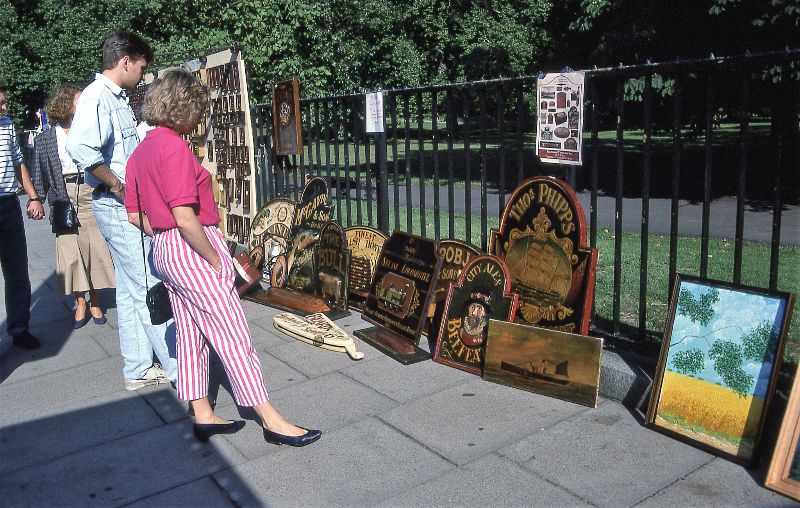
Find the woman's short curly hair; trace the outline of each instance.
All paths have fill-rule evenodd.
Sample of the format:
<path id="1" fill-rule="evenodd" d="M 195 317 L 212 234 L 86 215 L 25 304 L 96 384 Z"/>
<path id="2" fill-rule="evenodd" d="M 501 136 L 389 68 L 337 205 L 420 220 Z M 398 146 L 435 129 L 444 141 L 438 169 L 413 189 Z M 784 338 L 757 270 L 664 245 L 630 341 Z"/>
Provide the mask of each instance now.
<path id="1" fill-rule="evenodd" d="M 166 72 L 150 85 L 144 99 L 142 111 L 144 120 L 151 125 L 169 127 L 173 129 L 184 126 L 194 126 L 201 121 L 208 108 L 209 102 L 209 89 L 188 71 L 181 69 L 173 69 Z"/>
<path id="2" fill-rule="evenodd" d="M 45 111 L 51 122 L 57 122 L 63 124 L 71 122 L 74 99 L 76 95 L 82 92 L 82 87 L 74 83 L 65 83 L 55 90 L 49 97 L 45 106 Z"/>

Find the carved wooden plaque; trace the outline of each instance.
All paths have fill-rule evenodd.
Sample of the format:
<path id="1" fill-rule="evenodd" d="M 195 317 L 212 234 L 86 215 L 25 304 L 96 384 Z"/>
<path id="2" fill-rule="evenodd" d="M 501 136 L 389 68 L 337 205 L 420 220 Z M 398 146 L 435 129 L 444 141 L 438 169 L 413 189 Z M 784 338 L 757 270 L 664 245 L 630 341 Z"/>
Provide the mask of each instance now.
<path id="1" fill-rule="evenodd" d="M 294 221 L 295 203 L 291 200 L 279 198 L 270 201 L 261 208 L 254 217 L 250 231 L 250 242 L 251 252 L 260 249 L 260 254 L 264 261 L 260 264 L 262 271 L 262 280 L 271 283 L 273 276 L 280 281 L 285 275 L 285 265 L 276 264 L 279 257 L 285 258 L 288 249 L 292 226 Z"/>
<path id="2" fill-rule="evenodd" d="M 363 311 L 379 255 L 384 244 L 388 237 L 379 230 L 367 227 L 354 226 L 344 229 L 348 248 L 350 252 L 349 283 L 349 306 Z"/>
<path id="3" fill-rule="evenodd" d="M 274 137 L 274 147 L 276 155 L 300 155 L 302 151 L 301 116 L 299 101 L 299 80 L 295 77 L 290 80 L 281 81 L 273 85 L 272 106 Z"/>
<path id="4" fill-rule="evenodd" d="M 420 335 L 427 319 L 427 311 L 440 267 L 440 261 L 434 240 L 403 232 L 395 231 L 385 244 L 379 257 L 363 315 L 365 319 L 379 326 L 357 331 L 355 334 L 388 355 L 405 364 L 421 361 L 431 357 L 428 353 L 417 347 Z"/>
<path id="5" fill-rule="evenodd" d="M 474 257 L 463 270 L 457 282 L 450 286 L 444 306 L 444 314 L 439 329 L 433 358 L 436 362 L 445 364 L 481 376 L 486 344 L 488 321 L 492 319 L 513 322 L 518 300 L 518 295 L 510 293 L 510 277 L 506 266 L 502 259 L 489 255 Z"/>
<path id="6" fill-rule="evenodd" d="M 508 201 L 501 217 L 499 230 L 492 230 L 489 252 L 505 260 L 511 276 L 513 292 L 518 293 L 520 299 L 516 322 L 550 328 L 572 333 L 587 334 L 588 330 L 593 296 L 597 251 L 586 247 L 586 228 L 583 210 L 573 190 L 563 181 L 550 177 L 539 176 L 526 180 L 514 192 Z"/>
<path id="7" fill-rule="evenodd" d="M 330 307 L 348 315 L 348 295 L 349 279 L 348 272 L 350 264 L 350 252 L 347 247 L 344 231 L 338 223 L 332 221 L 324 226 L 320 234 L 320 238 L 315 250 L 315 295 L 324 299 Z"/>
<path id="8" fill-rule="evenodd" d="M 278 261 L 283 264 L 275 268 L 276 274 L 280 268 L 286 276 L 282 277 L 273 277 L 273 285 L 307 293 L 313 294 L 314 267 L 313 250 L 319 240 L 320 232 L 330 219 L 332 206 L 328 202 L 328 186 L 324 179 L 316 177 L 309 180 L 306 185 L 302 194 L 301 201 L 297 203 L 292 230 L 292 239 L 284 258 Z"/>
<path id="9" fill-rule="evenodd" d="M 452 240 L 440 240 L 439 245 L 439 254 L 442 264 L 431 304 L 428 309 L 429 325 L 426 330 L 430 342 L 434 345 L 437 337 L 449 285 L 457 281 L 462 272 L 465 265 L 474 257 L 480 255 L 480 250 L 473 245 L 460 241 Z"/>

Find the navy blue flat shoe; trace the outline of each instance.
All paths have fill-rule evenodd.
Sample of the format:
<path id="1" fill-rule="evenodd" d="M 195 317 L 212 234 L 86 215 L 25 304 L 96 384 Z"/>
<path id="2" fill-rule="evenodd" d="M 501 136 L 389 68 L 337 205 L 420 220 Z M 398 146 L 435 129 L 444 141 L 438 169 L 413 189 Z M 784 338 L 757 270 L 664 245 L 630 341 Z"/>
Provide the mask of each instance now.
<path id="1" fill-rule="evenodd" d="M 90 314 L 87 313 L 87 314 L 83 319 L 79 320 L 74 320 L 73 327 L 76 330 L 81 328 L 84 326 L 92 319 Z"/>
<path id="2" fill-rule="evenodd" d="M 314 442 L 321 437 L 321 431 L 317 430 L 311 430 L 307 429 L 305 434 L 298 436 L 289 436 L 276 433 L 264 428 L 263 430 L 265 439 L 267 442 L 278 445 L 284 444 L 297 447 L 305 446 Z"/>
<path id="3" fill-rule="evenodd" d="M 107 320 L 105 316 L 102 316 L 99 318 L 94 317 L 92 318 L 95 324 L 100 325 L 104 324 L 108 321 Z"/>
<path id="4" fill-rule="evenodd" d="M 241 420 L 237 420 L 229 423 L 221 424 L 199 424 L 195 423 L 193 426 L 193 431 L 195 436 L 199 441 L 204 442 L 208 441 L 211 436 L 218 434 L 230 434 L 240 431 L 245 425 L 245 421 Z"/>

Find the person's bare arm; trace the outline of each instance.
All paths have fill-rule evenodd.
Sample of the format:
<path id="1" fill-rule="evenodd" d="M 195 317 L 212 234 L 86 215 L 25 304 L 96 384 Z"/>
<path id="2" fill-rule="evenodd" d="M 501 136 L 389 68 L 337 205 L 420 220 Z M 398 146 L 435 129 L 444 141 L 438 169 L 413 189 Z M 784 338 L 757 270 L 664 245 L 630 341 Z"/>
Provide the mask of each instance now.
<path id="1" fill-rule="evenodd" d="M 91 174 L 102 182 L 109 186 L 110 190 L 114 194 L 123 202 L 125 198 L 125 185 L 117 176 L 112 173 L 109 167 L 106 164 L 102 163 L 87 169 Z"/>
<path id="2" fill-rule="evenodd" d="M 27 166 L 23 163 L 14 166 L 16 178 L 22 186 L 24 191 L 28 196 L 31 201 L 29 203 L 27 207 L 27 213 L 29 217 L 35 220 L 39 220 L 43 219 L 45 215 L 43 206 L 31 179 Z"/>
<path id="3" fill-rule="evenodd" d="M 146 215 L 142 214 L 142 222 L 140 223 L 138 213 L 132 213 L 128 212 L 128 221 L 144 232 L 147 236 L 153 236 L 153 231 L 148 218 Z"/>
<path id="4" fill-rule="evenodd" d="M 210 264 L 215 271 L 220 271 L 222 266 L 222 261 L 208 239 L 192 207 L 188 206 L 178 206 L 171 209 L 172 214 L 183 238 L 192 248 L 198 254 Z"/>

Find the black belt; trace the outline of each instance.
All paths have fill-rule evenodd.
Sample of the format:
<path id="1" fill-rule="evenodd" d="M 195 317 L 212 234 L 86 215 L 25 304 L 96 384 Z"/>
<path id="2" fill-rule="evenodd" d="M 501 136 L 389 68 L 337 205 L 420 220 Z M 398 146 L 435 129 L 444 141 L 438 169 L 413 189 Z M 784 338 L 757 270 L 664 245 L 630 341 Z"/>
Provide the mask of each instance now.
<path id="1" fill-rule="evenodd" d="M 74 174 L 70 175 L 64 176 L 65 182 L 70 183 L 83 184 L 84 182 L 84 176 L 81 174 Z"/>

